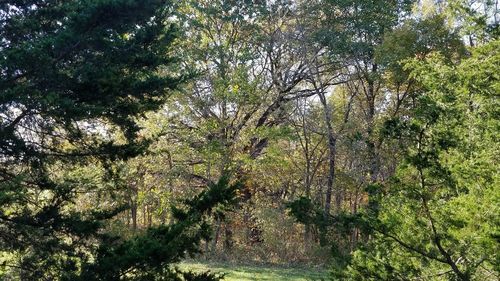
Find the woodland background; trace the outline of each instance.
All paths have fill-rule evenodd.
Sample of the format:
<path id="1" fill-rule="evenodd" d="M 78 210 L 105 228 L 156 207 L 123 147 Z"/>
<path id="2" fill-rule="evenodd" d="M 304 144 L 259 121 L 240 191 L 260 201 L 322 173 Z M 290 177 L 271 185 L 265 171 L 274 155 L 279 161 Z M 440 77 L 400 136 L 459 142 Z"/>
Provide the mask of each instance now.
<path id="1" fill-rule="evenodd" d="M 496 280 L 500 277 L 499 242 L 499 78 L 498 2 L 485 0 L 413 1 L 409 0 L 373 1 L 322 0 L 268 1 L 224 0 L 191 1 L 71 0 L 0 1 L 0 278 L 6 280 L 216 280 L 217 275 L 182 272 L 171 265 L 189 256 L 197 260 L 330 268 L 332 280 Z"/>

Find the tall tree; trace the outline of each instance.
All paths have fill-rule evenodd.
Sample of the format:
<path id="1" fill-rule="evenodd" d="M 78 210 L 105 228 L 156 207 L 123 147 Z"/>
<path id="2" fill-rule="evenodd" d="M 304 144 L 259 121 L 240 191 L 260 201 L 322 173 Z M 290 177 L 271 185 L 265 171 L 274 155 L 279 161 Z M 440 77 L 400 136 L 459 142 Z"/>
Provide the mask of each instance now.
<path id="1" fill-rule="evenodd" d="M 168 1 L 154 0 L 141 1 L 119 0 L 92 1 L 88 0 L 60 1 L 31 0 L 0 2 L 0 135 L 0 249 L 14 255 L 14 263 L 6 264 L 14 275 L 23 280 L 44 280 L 75 279 L 81 272 L 100 280 L 107 279 L 101 273 L 88 271 L 93 261 L 102 269 L 104 246 L 99 244 L 103 236 L 101 230 L 103 220 L 112 217 L 124 207 L 117 203 L 104 207 L 98 202 L 89 208 L 74 205 L 81 196 L 98 192 L 111 193 L 119 184 L 114 178 L 112 160 L 130 158 L 143 152 L 150 140 L 140 135 L 137 117 L 148 111 L 157 110 L 182 79 L 170 54 L 176 31 L 175 26 L 171 24 L 172 6 Z M 85 166 L 103 170 L 95 175 L 105 179 L 97 180 L 91 176 L 75 176 L 71 171 Z M 197 243 L 197 236 L 184 239 L 185 244 L 171 245 L 172 251 L 181 254 Z M 198 198 L 207 205 L 192 210 L 200 214 L 193 216 L 192 223 L 200 221 L 215 202 Z M 124 251 L 134 249 L 128 243 L 118 250 L 123 257 L 132 254 Z M 129 260 L 117 271 L 121 274 L 129 267 L 137 266 Z M 178 230 L 171 230 L 168 235 L 182 235 Z M 96 246 L 101 248 L 99 256 L 94 256 Z M 153 261 L 161 264 L 170 257 Z M 144 264 L 153 262 L 145 257 Z M 114 280 L 124 275 L 114 275 Z"/>
<path id="2" fill-rule="evenodd" d="M 443 55 L 435 54 L 423 62 L 415 60 L 407 66 L 413 69 L 413 76 L 423 87 L 424 91 L 418 98 L 411 118 L 387 122 L 386 130 L 389 135 L 409 144 L 405 151 L 405 160 L 401 165 L 395 178 L 385 185 L 373 190 L 377 195 L 372 197 L 372 208 L 367 210 L 366 215 L 374 237 L 367 247 L 354 254 L 353 262 L 347 272 L 346 279 L 359 280 L 387 279 L 396 280 L 406 280 L 413 277 L 428 280 L 497 280 L 499 275 L 497 234 L 494 226 L 498 220 L 498 181 L 498 173 L 494 163 L 498 152 L 496 132 L 499 126 L 497 93 L 499 84 L 497 70 L 499 66 L 498 40 L 472 50 L 472 56 L 459 63 L 447 61 Z"/>
<path id="3" fill-rule="evenodd" d="M 321 19 L 321 26 L 317 33 L 317 37 L 320 42 L 327 46 L 332 60 L 337 63 L 347 67 L 346 71 L 352 75 L 354 84 L 351 88 L 360 92 L 356 97 L 361 100 L 366 122 L 366 128 L 364 134 L 369 161 L 368 173 L 371 181 L 374 182 L 379 178 L 380 168 L 379 146 L 375 129 L 377 120 L 377 103 L 381 98 L 381 69 L 375 58 L 375 49 L 382 43 L 384 35 L 399 23 L 411 7 L 412 1 L 344 1 L 329 0 L 320 2 L 320 8 L 324 16 Z"/>

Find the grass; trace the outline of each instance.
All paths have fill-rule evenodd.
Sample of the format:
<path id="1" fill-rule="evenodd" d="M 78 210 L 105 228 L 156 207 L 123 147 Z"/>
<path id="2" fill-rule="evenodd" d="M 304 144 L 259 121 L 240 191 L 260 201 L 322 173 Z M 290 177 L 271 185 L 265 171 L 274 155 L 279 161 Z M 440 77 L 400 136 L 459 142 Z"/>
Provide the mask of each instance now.
<path id="1" fill-rule="evenodd" d="M 228 264 L 213 263 L 205 264 L 207 263 L 184 262 L 179 265 L 180 268 L 190 270 L 196 272 L 210 271 L 216 273 L 225 273 L 224 281 L 252 281 L 256 280 L 275 281 L 287 280 L 294 281 L 301 281 L 320 280 L 327 276 L 327 272 L 323 270 L 317 269 L 284 268 L 273 267 L 253 266 L 227 265 Z"/>

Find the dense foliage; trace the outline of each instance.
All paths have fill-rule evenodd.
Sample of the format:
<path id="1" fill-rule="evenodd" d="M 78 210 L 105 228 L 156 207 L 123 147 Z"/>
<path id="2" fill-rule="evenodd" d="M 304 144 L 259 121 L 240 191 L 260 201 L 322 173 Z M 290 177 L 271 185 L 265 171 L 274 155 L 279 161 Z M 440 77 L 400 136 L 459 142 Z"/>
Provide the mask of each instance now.
<path id="1" fill-rule="evenodd" d="M 222 274 L 185 272 L 176 266 L 187 257 L 208 260 L 331 267 L 333 280 L 498 280 L 500 276 L 499 251 L 500 197 L 498 167 L 499 145 L 499 4 L 488 0 L 410 1 L 283 0 L 273 1 L 225 0 L 67 0 L 0 1 L 0 278 L 7 280 L 219 280 Z"/>
<path id="2" fill-rule="evenodd" d="M 473 51 L 472 55 L 457 65 L 451 65 L 436 53 L 422 62 L 412 61 L 406 66 L 413 69 L 412 75 L 423 85 L 423 91 L 418 97 L 411 119 L 388 120 L 385 127 L 387 134 L 405 144 L 404 159 L 394 177 L 385 184 L 377 186 L 370 199 L 376 207 L 367 210 L 365 214 L 372 233 L 371 240 L 353 255 L 352 264 L 343 275 L 345 280 L 404 280 L 423 277 L 427 280 L 493 280 L 499 268 L 498 219 L 498 173 L 495 160 L 499 148 L 497 142 L 499 125 L 498 98 L 499 83 L 497 71 L 500 62 L 498 41 L 494 41 Z"/>
<path id="3" fill-rule="evenodd" d="M 176 31 L 168 19 L 172 12 L 170 3 L 163 1 L 111 1 L 13 1 L 1 4 L 0 86 L 1 134 L 0 142 L 1 174 L 1 224 L 0 245 L 16 262 L 4 278 L 28 280 L 75 280 L 79 278 L 97 280 L 117 280 L 127 272 L 138 267 L 144 269 L 137 276 L 147 274 L 147 267 L 157 267 L 179 259 L 187 252 L 194 252 L 196 243 L 207 234 L 207 226 L 201 222 L 212 207 L 231 198 L 233 191 L 226 190 L 228 182 L 223 181 L 189 202 L 188 211 L 177 211 L 175 215 L 183 220 L 170 226 L 152 229 L 144 235 L 114 245 L 101 230 L 104 221 L 124 210 L 125 204 L 121 202 L 105 206 L 93 203 L 93 208 L 81 208 L 80 194 L 108 193 L 120 188 L 120 183 L 115 180 L 112 161 L 127 159 L 143 152 L 150 140 L 140 136 L 136 118 L 149 111 L 158 109 L 181 80 L 171 56 L 171 49 Z M 97 171 L 81 170 L 85 166 L 93 166 Z M 201 223 L 200 229 L 187 230 Z M 148 255 L 161 255 L 147 260 Z M 164 239 L 175 245 L 163 244 Z"/>

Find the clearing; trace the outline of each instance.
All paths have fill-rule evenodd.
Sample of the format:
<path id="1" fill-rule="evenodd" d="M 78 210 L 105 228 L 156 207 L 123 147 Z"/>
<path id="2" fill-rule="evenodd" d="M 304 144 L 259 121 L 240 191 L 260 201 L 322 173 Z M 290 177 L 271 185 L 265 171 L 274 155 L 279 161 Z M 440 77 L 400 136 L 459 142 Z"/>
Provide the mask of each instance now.
<path id="1" fill-rule="evenodd" d="M 180 264 L 180 268 L 187 269 L 197 272 L 205 271 L 209 270 L 215 273 L 225 273 L 224 281 L 252 281 L 256 280 L 275 281 L 287 280 L 294 281 L 304 281 L 321 280 L 327 277 L 327 271 L 320 269 L 289 268 L 275 267 L 253 266 L 232 265 L 217 263 L 206 263 L 184 262 Z"/>

